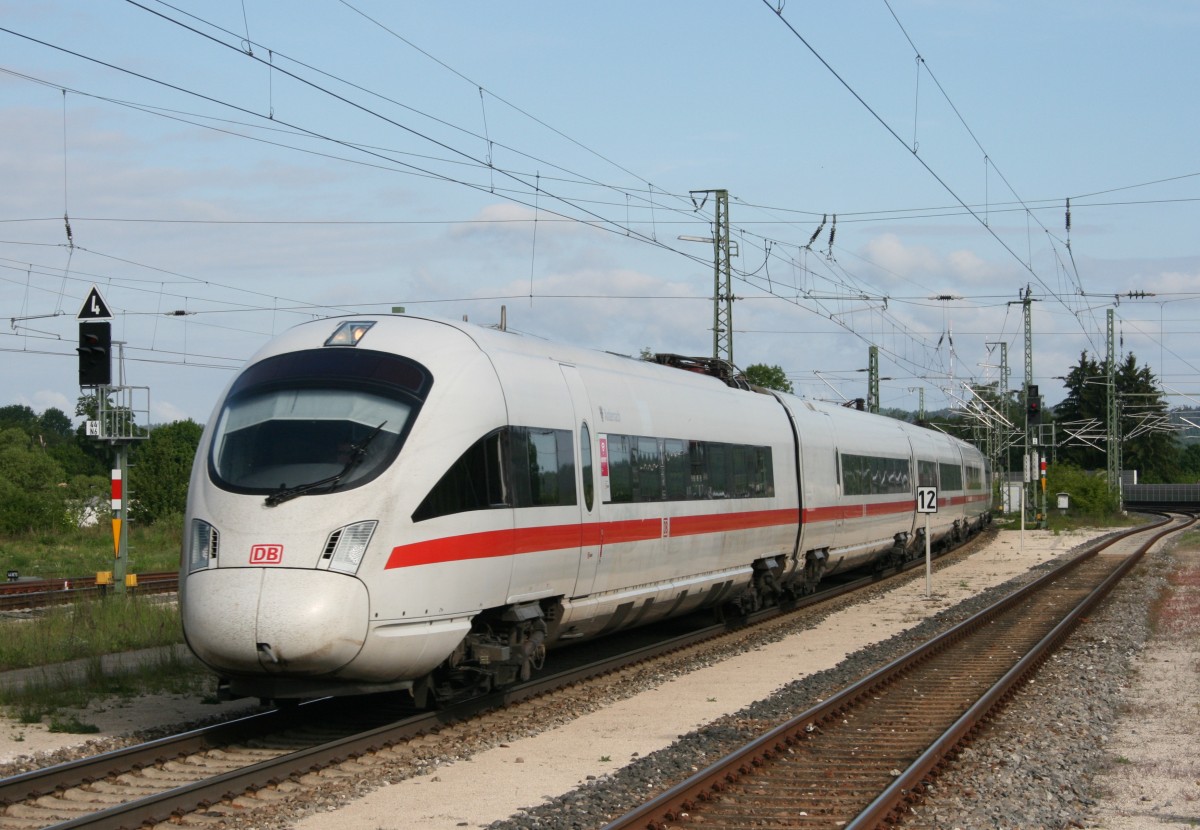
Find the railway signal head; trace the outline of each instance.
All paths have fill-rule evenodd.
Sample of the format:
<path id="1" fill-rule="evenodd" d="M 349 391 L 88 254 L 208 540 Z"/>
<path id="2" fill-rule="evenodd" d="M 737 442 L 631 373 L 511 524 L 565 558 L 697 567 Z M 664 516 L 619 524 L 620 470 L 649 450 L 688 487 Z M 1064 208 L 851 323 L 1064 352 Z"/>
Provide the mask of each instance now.
<path id="1" fill-rule="evenodd" d="M 111 323 L 105 322 L 79 322 L 78 369 L 79 386 L 83 387 L 109 385 L 111 381 Z"/>
<path id="2" fill-rule="evenodd" d="M 1027 387 L 1026 403 L 1027 407 L 1027 415 L 1029 420 L 1035 422 L 1040 420 L 1041 412 L 1041 397 L 1039 393 L 1039 389 L 1037 385 L 1031 384 Z"/>

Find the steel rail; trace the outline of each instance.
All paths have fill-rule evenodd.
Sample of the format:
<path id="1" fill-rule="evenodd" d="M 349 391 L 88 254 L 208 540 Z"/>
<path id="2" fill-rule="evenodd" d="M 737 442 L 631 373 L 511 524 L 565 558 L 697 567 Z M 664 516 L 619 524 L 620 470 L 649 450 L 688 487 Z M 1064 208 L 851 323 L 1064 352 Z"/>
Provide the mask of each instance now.
<path id="1" fill-rule="evenodd" d="M 285 727 L 289 712 L 274 710 L 248 716 L 89 757 L 23 773 L 0 780 L 0 806 L 5 806 L 127 772 L 167 762 L 185 755 L 223 746 Z"/>
<path id="2" fill-rule="evenodd" d="M 777 754 L 787 753 L 794 736 L 814 724 L 819 724 L 837 716 L 890 678 L 967 637 L 997 614 L 1011 607 L 1120 540 L 1170 524 L 1171 520 L 1166 518 L 1152 526 L 1135 528 L 1110 536 L 1057 568 L 993 603 L 986 608 L 815 706 L 767 732 L 758 738 L 606 825 L 602 830 L 628 830 L 633 827 L 657 830 L 679 820 L 682 816 L 724 790 L 731 784 Z M 923 769 L 909 776 L 907 770 L 898 777 L 906 780 L 904 785 L 894 782 L 895 790 L 906 796 L 941 759 L 923 753 Z M 1164 529 L 1142 547 L 1147 549 L 1165 535 L 1181 528 Z M 1125 572 L 1137 562 L 1127 562 L 1120 567 Z M 1106 582 L 1108 589 L 1119 580 L 1111 577 Z M 868 823 L 857 828 L 875 826 Z"/>
<path id="3" fill-rule="evenodd" d="M 1141 560 L 1147 551 L 1165 536 L 1184 530 L 1196 522 L 1193 516 L 1181 526 L 1162 529 L 1143 544 L 1081 601 L 943 734 L 858 816 L 845 826 L 845 830 L 874 830 L 894 823 L 899 808 L 913 800 L 912 796 L 922 791 L 929 776 L 978 726 L 1003 701 L 1059 647 L 1075 629 L 1082 618 L 1092 611 Z M 1172 523 L 1169 518 L 1151 528 Z"/>
<path id="4" fill-rule="evenodd" d="M 93 830 L 120 830 L 158 822 L 249 792 L 381 749 L 477 714 L 540 696 L 553 690 L 713 639 L 734 629 L 729 623 L 708 627 L 581 667 L 530 681 L 503 691 L 457 704 L 293 753 L 122 804 L 53 826 L 54 830 L 85 828 Z M 37 770 L 0 782 L 0 805 L 53 792 L 137 768 L 165 762 L 186 753 L 218 747 L 225 738 L 219 726 L 97 756 L 103 763 L 102 769 L 91 768 L 96 759 L 85 759 L 43 770 Z M 878 581 L 870 576 L 805 598 L 804 606 L 827 601 Z M 253 715 L 229 726 L 275 727 Z M 751 621 L 762 621 L 776 616 L 780 612 L 765 611 L 756 613 Z"/>
<path id="5" fill-rule="evenodd" d="M 0 610 L 10 610 L 68 604 L 80 599 L 89 599 L 106 596 L 115 590 L 112 586 L 97 585 L 96 576 L 33 580 L 16 582 L 0 582 Z M 138 586 L 126 590 L 135 594 L 157 594 L 178 592 L 178 572 L 138 573 Z"/>
<path id="6" fill-rule="evenodd" d="M 900 567 L 833 586 L 795 601 L 784 609 L 770 608 L 748 615 L 745 619 L 708 626 L 584 666 L 532 680 L 501 691 L 318 745 L 122 804 L 52 826 L 56 830 L 87 827 L 96 830 L 117 830 L 170 820 L 176 816 L 387 747 L 453 723 L 680 650 L 723 636 L 745 632 L 751 626 L 866 588 L 924 565 L 919 559 Z M 267 712 L 87 758 L 0 780 L 0 805 L 16 803 L 218 747 L 301 723 L 326 701 L 314 701 L 297 710 Z"/>

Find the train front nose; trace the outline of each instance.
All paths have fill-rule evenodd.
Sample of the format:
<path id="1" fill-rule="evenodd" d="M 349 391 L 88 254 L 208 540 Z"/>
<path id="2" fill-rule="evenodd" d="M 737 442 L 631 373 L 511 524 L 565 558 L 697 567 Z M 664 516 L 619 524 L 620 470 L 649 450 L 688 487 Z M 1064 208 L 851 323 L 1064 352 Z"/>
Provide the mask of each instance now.
<path id="1" fill-rule="evenodd" d="M 215 568 L 193 573 L 187 577 L 187 600 L 183 605 L 183 625 L 189 646 L 202 661 L 222 674 L 283 674 L 309 677 L 334 673 L 348 664 L 361 650 L 366 639 L 369 601 L 365 585 L 356 578 L 334 572 L 269 568 Z"/>

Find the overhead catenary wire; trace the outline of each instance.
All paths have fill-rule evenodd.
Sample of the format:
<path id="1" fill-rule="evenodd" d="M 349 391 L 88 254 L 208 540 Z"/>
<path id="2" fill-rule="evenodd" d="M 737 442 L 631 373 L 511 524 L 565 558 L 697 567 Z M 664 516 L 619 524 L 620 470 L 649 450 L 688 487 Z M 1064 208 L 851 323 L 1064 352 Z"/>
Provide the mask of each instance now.
<path id="1" fill-rule="evenodd" d="M 778 242 L 770 237 L 759 235 L 760 244 L 764 251 L 761 269 L 765 273 L 769 272 L 770 258 L 776 254 L 776 246 L 781 246 L 785 243 Z M 828 278 L 834 286 L 844 284 L 848 286 L 854 284 L 856 280 L 839 262 L 837 270 L 827 272 L 822 278 Z M 646 191 L 644 208 L 649 211 L 662 210 L 661 199 L 656 199 L 654 194 L 655 186 L 649 185 Z M 463 160 L 455 163 L 461 163 L 482 169 L 486 169 L 492 166 L 493 159 L 486 157 L 470 161 Z M 561 216 L 557 217 L 537 216 L 538 220 L 543 222 L 562 221 L 585 221 L 575 217 L 569 217 Z M 629 201 L 628 195 L 630 191 L 626 189 L 620 189 L 616 191 L 625 197 L 621 203 L 623 209 L 628 209 Z M 670 221 L 652 213 L 651 223 L 653 227 Z M 630 222 L 620 223 L 620 232 L 628 236 Z M 582 204 L 584 200 L 577 198 L 572 198 L 563 202 L 573 205 Z M 770 292 L 775 289 L 771 281 L 767 281 L 762 290 Z M 859 220 L 849 218 L 843 213 L 839 217 L 844 222 L 855 221 Z M 656 242 L 658 234 L 652 230 L 649 234 L 650 239 Z M 519 194 L 532 192 L 536 196 L 538 189 L 536 188 L 531 191 L 513 191 Z M 828 308 L 824 309 L 830 314 L 831 320 L 833 313 L 842 313 Z M 431 173 L 434 177 L 451 180 L 437 173 Z M 699 257 L 692 257 L 696 261 L 703 264 L 704 260 Z M 491 136 L 486 135 L 486 128 L 485 135 L 490 147 Z M 475 90 L 483 90 L 482 86 L 476 84 Z M 777 261 L 788 262 L 786 258 L 780 257 Z M 882 293 L 874 290 L 869 292 L 878 295 Z M 249 47 L 249 34 L 247 30 L 247 44 Z M 519 219 L 513 221 L 532 221 L 527 219 Z M 833 247 L 831 244 L 828 248 L 832 254 Z M 749 277 L 758 276 L 754 273 L 749 273 Z M 451 163 L 447 160 L 442 159 L 442 162 Z M 739 273 L 739 277 L 746 279 L 743 275 Z M 533 206 L 536 211 L 536 200 Z M 345 144 L 349 148 L 353 146 L 349 144 Z M 529 174 L 517 174 L 521 176 Z M 594 204 L 600 204 L 599 200 Z M 969 208 L 965 212 L 970 213 Z M 488 92 L 489 97 L 493 94 Z M 815 215 L 812 220 L 815 222 Z M 900 301 L 893 298 L 893 301 Z M 350 8 L 348 4 L 343 4 Z M 240 290 L 235 288 L 232 290 Z"/>
<path id="2" fill-rule="evenodd" d="M 765 4 L 797 39 L 869 113 L 897 142 L 909 149 L 911 155 L 926 171 L 961 207 L 969 212 L 979 223 L 1046 291 L 1063 305 L 1067 306 L 1065 299 L 1053 289 L 1033 267 L 1031 263 L 1022 259 L 1002 237 L 973 209 L 958 194 L 919 154 L 911 149 L 891 125 L 862 96 L 808 41 L 784 16 L 782 7 L 773 5 L 769 0 L 762 0 Z M 1091 334 L 1081 323 L 1084 334 L 1090 338 Z"/>
<path id="3" fill-rule="evenodd" d="M 116 67 L 106 62 L 86 56 L 80 54 L 71 50 L 62 50 L 68 53 L 87 60 L 95 61 L 111 68 L 114 68 L 124 72 L 128 72 L 134 76 L 148 80 L 154 83 L 162 84 L 170 88 L 187 94 L 194 95 L 204 100 L 214 103 L 223 104 L 219 100 L 205 94 L 185 89 L 176 85 L 161 81 L 157 79 L 150 78 L 140 73 L 130 71 L 120 67 Z M 643 241 L 647 241 L 653 244 L 663 247 L 690 258 L 698 262 L 704 261 L 697 256 L 685 253 L 669 247 L 658 241 L 657 235 L 652 232 L 648 238 L 645 234 L 635 232 L 634 235 Z M 354 146 L 345 142 L 307 129 L 296 125 L 288 125 L 300 131 L 313 136 L 338 143 L 348 147 Z M 847 325 L 843 322 L 839 320 L 837 314 L 827 310 L 822 314 L 832 321 L 842 326 L 843 329 L 852 333 L 856 336 L 862 336 L 852 327 Z M 607 230 L 614 230 L 611 226 L 613 223 L 612 221 L 594 214 L 590 214 L 600 220 L 602 229 Z M 436 174 L 431 171 L 424 171 L 436 177 L 440 177 L 449 181 L 474 187 L 479 187 L 469 183 Z M 258 115 L 258 114 L 239 106 L 231 104 L 226 104 L 234 109 L 250 115 Z M 62 48 L 48 44 L 35 38 L 28 38 L 36 42 L 51 46 L 51 48 Z M 514 199 L 510 196 L 509 198 L 520 203 L 525 204 L 529 207 L 529 203 L 519 199 Z M 360 148 L 354 148 L 375 155 L 381 155 L 371 151 Z M 345 99 L 333 92 L 335 98 L 345 101 Z M 383 116 L 380 116 L 390 123 L 395 123 L 391 120 Z M 403 162 L 398 163 L 411 167 L 416 167 L 413 165 L 409 165 Z M 469 154 L 459 152 L 467 158 L 470 158 Z M 651 195 L 651 205 L 655 204 Z M 569 200 L 563 200 L 568 204 L 570 204 Z M 1 28 L 0 31 L 10 31 Z M 556 211 L 554 212 L 558 215 L 562 215 Z M 796 300 L 791 300 L 794 304 Z M 313 85 L 319 89 L 319 86 Z M 832 251 L 832 245 L 829 250 Z M 589 213 L 587 210 L 583 212 Z M 222 44 L 227 46 L 229 44 Z M 560 198 L 556 196 L 555 199 Z M 206 35 L 204 37 L 210 37 Z M 18 36 L 26 37 L 21 35 Z M 478 162 L 477 158 L 475 161 Z"/>

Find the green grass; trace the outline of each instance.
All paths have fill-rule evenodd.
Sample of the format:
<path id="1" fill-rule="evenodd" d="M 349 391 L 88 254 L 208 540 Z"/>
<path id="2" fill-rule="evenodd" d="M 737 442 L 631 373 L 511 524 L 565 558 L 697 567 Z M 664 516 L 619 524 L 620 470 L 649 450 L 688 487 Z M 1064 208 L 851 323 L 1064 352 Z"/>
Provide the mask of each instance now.
<path id="1" fill-rule="evenodd" d="M 1200 531 L 1192 530 L 1184 534 L 1179 540 L 1177 544 L 1181 547 L 1190 548 L 1200 546 Z"/>
<path id="2" fill-rule="evenodd" d="M 97 731 L 94 726 L 78 718 L 81 710 L 99 711 L 97 707 L 112 706 L 116 700 L 135 698 L 147 694 L 168 693 L 188 695 L 208 703 L 217 703 L 215 676 L 193 660 L 180 658 L 172 652 L 163 652 L 158 658 L 140 667 L 117 674 L 105 674 L 101 669 L 98 657 L 90 662 L 82 679 L 76 676 L 56 675 L 51 668 L 40 678 L 21 687 L 0 688 L 0 705 L 8 715 L 21 724 L 48 723 L 51 731 L 81 734 Z"/>
<path id="3" fill-rule="evenodd" d="M 96 527 L 52 533 L 0 537 L 0 573 L 15 570 L 23 577 L 64 578 L 93 576 L 97 571 L 113 571 L 114 547 L 111 526 L 107 520 Z M 152 526 L 128 525 L 127 545 L 129 557 L 128 573 L 143 573 L 172 571 L 178 568 L 183 521 L 179 519 L 156 522 Z"/>
<path id="4" fill-rule="evenodd" d="M 97 725 L 85 723 L 80 721 L 77 716 L 71 716 L 64 718 L 56 716 L 51 716 L 48 731 L 54 733 L 87 734 L 94 734 L 100 731 Z"/>
<path id="5" fill-rule="evenodd" d="M 0 685 L 0 705 L 11 718 L 26 724 L 48 722 L 51 731 L 84 734 L 97 730 L 75 713 L 108 704 L 115 698 L 134 698 L 145 694 L 178 693 L 215 702 L 216 676 L 195 661 L 166 648 L 143 664 L 105 673 L 101 659 L 104 655 L 142 648 L 173 645 L 183 642 L 178 610 L 174 603 L 133 595 L 52 608 L 33 619 L 0 621 L 0 670 L 44 666 L 43 670 L 24 683 Z M 71 671 L 59 664 L 82 659 L 82 670 Z"/>
<path id="6" fill-rule="evenodd" d="M 1066 516 L 1059 515 L 1057 510 L 1050 510 L 1046 517 L 1047 530 L 1058 533 L 1087 528 L 1114 528 L 1133 527 L 1148 523 L 1148 519 L 1143 515 L 1130 513 L 1124 516 L 1118 514 L 1084 515 L 1071 513 Z M 1019 515 L 1004 516 L 1002 520 L 995 522 L 1001 530 L 1019 531 L 1021 528 Z M 1033 520 L 1026 518 L 1026 529 L 1033 528 Z"/>
<path id="7" fill-rule="evenodd" d="M 176 603 L 160 601 L 157 597 L 111 596 L 101 601 L 81 601 L 68 605 L 49 608 L 34 619 L 9 619 L 0 623 L 0 671 L 38 666 L 143 648 L 172 645 L 182 642 L 180 615 Z"/>
<path id="8" fill-rule="evenodd" d="M 129 594 L 45 609 L 30 618 L 0 618 L 0 671 L 46 666 L 45 672 L 23 686 L 0 686 L 0 706 L 12 717 L 23 723 L 47 722 L 53 731 L 87 733 L 96 729 L 75 713 L 117 698 L 131 698 L 150 693 L 180 693 L 215 702 L 216 679 L 212 673 L 193 660 L 179 657 L 169 650 L 144 666 L 106 675 L 100 657 L 120 652 L 183 643 L 178 606 L 159 597 Z M 96 527 L 51 534 L 0 537 L 0 570 L 17 570 L 24 577 L 75 578 L 114 568 L 112 528 L 107 521 Z M 130 524 L 128 538 L 130 574 L 177 570 L 182 527 L 181 518 L 146 527 Z M 74 660 L 86 660 L 82 677 L 62 671 L 53 665 Z"/>

